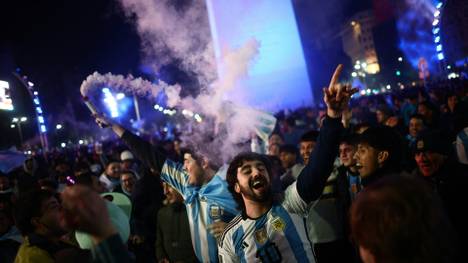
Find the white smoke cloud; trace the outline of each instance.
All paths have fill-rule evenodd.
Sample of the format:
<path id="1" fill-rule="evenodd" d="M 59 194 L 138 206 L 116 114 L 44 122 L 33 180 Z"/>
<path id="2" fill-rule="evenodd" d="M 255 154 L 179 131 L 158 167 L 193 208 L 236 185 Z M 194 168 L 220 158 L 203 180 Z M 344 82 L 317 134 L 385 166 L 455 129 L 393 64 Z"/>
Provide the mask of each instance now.
<path id="1" fill-rule="evenodd" d="M 180 85 L 169 85 L 162 81 L 160 81 L 157 85 L 147 80 L 140 78 L 134 78 L 131 74 L 126 77 L 122 75 L 114 75 L 110 73 L 102 75 L 95 71 L 93 74 L 88 76 L 82 83 L 80 90 L 81 94 L 85 97 L 92 93 L 96 89 L 104 87 L 108 87 L 117 92 L 121 92 L 154 99 L 161 91 L 165 91 L 169 98 L 169 101 L 173 102 L 178 100 L 178 93 L 180 90 Z"/>
<path id="2" fill-rule="evenodd" d="M 115 76 L 109 73 L 105 75 L 95 73 L 87 78 L 80 87 L 83 95 L 90 93 L 95 87 L 109 86 L 114 90 L 135 94 L 142 97 L 153 98 L 160 92 L 164 91 L 168 98 L 168 103 L 170 107 L 176 106 L 199 113 L 203 116 L 204 121 L 200 123 L 186 123 L 186 127 L 182 129 L 182 140 L 193 147 L 200 153 L 226 162 L 241 150 L 246 150 L 244 143 L 255 133 L 264 137 L 274 126 L 276 120 L 271 115 L 250 108 L 243 105 L 236 105 L 226 100 L 226 94 L 236 89 L 241 84 L 240 80 L 247 78 L 249 69 L 259 54 L 260 43 L 254 39 L 249 40 L 239 48 L 227 51 L 222 59 L 220 78 L 218 78 L 216 65 L 210 32 L 207 11 L 203 0 L 186 1 L 186 6 L 174 6 L 174 1 L 164 0 L 157 1 L 151 0 L 120 0 L 121 5 L 126 14 L 135 24 L 142 42 L 142 49 L 145 64 L 150 65 L 156 70 L 166 64 L 177 61 L 183 70 L 194 73 L 201 87 L 200 95 L 196 98 L 190 97 L 180 98 L 179 94 L 182 87 L 178 85 L 170 86 L 162 82 L 154 84 L 140 78 L 136 79 L 131 76 L 126 77 L 119 75 Z M 243 94 L 246 98 L 249 94 Z"/>
<path id="3" fill-rule="evenodd" d="M 184 69 L 193 71 L 202 85 L 207 85 L 216 78 L 216 63 L 214 57 L 214 52 L 212 45 L 208 18 L 204 0 L 185 1 L 184 6 L 175 6 L 183 1 L 163 0 L 120 0 L 121 5 L 127 16 L 134 21 L 141 39 L 146 63 L 152 66 L 157 70 L 163 65 L 167 64 L 175 60 L 181 62 L 181 65 Z"/>

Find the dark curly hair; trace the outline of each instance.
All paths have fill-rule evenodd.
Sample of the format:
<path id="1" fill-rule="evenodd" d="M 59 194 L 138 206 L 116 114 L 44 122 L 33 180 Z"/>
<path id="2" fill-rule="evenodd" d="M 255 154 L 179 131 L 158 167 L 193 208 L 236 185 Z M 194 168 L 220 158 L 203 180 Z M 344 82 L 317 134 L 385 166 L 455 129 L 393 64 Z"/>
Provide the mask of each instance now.
<path id="1" fill-rule="evenodd" d="M 244 162 L 249 161 L 259 161 L 264 164 L 269 176 L 272 177 L 272 166 L 270 161 L 267 156 L 261 154 L 250 152 L 241 153 L 234 157 L 229 166 L 227 171 L 226 180 L 228 184 L 228 189 L 232 195 L 238 206 L 238 210 L 244 211 L 245 207 L 243 199 L 241 194 L 235 191 L 235 186 L 237 182 L 237 169 L 242 166 Z"/>

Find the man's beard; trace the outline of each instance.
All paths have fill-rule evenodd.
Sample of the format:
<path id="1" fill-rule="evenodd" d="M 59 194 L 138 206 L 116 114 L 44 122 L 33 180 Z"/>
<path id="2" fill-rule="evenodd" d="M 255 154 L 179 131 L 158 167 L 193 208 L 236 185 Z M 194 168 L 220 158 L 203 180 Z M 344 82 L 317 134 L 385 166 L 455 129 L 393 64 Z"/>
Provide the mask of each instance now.
<path id="1" fill-rule="evenodd" d="M 245 187 L 240 185 L 240 189 L 243 196 L 247 199 L 253 201 L 262 203 L 270 200 L 272 196 L 271 185 L 264 178 L 260 180 L 263 182 L 263 186 L 261 187 L 265 188 L 259 193 L 256 192 L 254 187 L 253 186 L 253 180 L 249 180 L 249 186 Z"/>

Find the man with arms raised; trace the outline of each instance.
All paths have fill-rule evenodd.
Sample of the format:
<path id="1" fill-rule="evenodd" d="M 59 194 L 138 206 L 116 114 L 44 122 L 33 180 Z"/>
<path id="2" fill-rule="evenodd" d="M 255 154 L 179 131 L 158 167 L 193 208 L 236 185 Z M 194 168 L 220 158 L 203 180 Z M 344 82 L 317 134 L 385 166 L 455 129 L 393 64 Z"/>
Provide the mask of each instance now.
<path id="1" fill-rule="evenodd" d="M 166 154 L 161 150 L 128 131 L 121 126 L 102 116 L 95 116 L 97 123 L 101 126 L 109 126 L 128 146 L 133 153 L 148 167 L 153 171 L 160 174 L 161 179 L 177 190 L 183 196 L 189 220 L 192 243 L 196 256 L 200 262 L 217 262 L 218 258 L 216 238 L 221 234 L 225 224 L 235 217 L 238 212 L 236 209 L 236 204 L 228 190 L 226 182 L 215 172 L 218 168 L 209 160 L 205 156 L 200 156 L 192 152 L 184 154 L 184 164 L 176 162 L 168 158 Z"/>
<path id="2" fill-rule="evenodd" d="M 340 136 L 343 129 L 341 122 L 341 114 L 350 97 L 354 91 L 349 87 L 340 87 L 336 85 L 337 80 L 342 69 L 341 64 L 335 71 L 328 89 L 324 89 L 324 99 L 327 106 L 327 115 L 314 150 L 307 165 L 299 175 L 298 180 L 287 188 L 283 197 L 277 198 L 273 196 L 271 188 L 271 167 L 268 161 L 264 156 L 253 153 L 241 153 L 233 159 L 228 169 L 227 178 L 229 189 L 243 213 L 239 215 L 228 224 L 219 242 L 220 261 L 225 262 L 316 262 L 311 248 L 304 222 L 304 217 L 307 213 L 309 204 L 320 197 L 327 178 L 330 174 L 333 167 L 333 163 L 337 155 Z"/>

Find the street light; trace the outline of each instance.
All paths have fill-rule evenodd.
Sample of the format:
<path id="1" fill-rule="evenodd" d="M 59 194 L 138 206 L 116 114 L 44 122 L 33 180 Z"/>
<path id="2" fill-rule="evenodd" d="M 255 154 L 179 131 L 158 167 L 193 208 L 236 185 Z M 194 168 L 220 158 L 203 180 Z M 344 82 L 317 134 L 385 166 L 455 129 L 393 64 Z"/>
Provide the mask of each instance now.
<path id="1" fill-rule="evenodd" d="M 12 119 L 12 124 L 9 126 L 12 128 L 18 127 L 18 132 L 19 134 L 21 146 L 23 143 L 23 135 L 22 131 L 21 124 L 22 123 L 27 121 L 27 117 L 15 117 L 13 118 Z"/>

